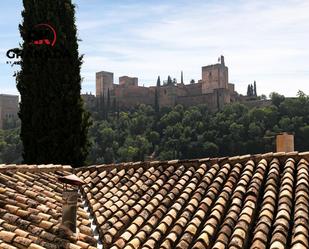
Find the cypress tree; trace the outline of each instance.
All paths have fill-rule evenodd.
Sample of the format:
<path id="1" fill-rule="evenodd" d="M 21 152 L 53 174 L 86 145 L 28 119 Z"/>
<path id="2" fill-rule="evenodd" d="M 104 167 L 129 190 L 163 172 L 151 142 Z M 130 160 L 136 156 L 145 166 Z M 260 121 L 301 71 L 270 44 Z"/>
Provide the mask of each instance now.
<path id="1" fill-rule="evenodd" d="M 256 96 L 256 88 L 255 84 L 254 86 L 251 84 L 249 84 L 247 90 L 247 96 L 252 97 L 252 96 Z"/>
<path id="2" fill-rule="evenodd" d="M 100 117 L 101 119 L 105 119 L 105 115 L 106 111 L 105 108 L 106 110 L 105 105 L 105 101 L 104 94 L 103 94 L 99 96 L 100 100 L 100 109 L 99 114 L 100 112 Z"/>
<path id="3" fill-rule="evenodd" d="M 84 110 L 82 100 L 80 95 L 81 85 L 80 69 L 82 64 L 82 56 L 78 54 L 77 32 L 75 24 L 75 7 L 70 0 L 23 0 L 24 9 L 22 13 L 23 20 L 19 28 L 23 42 L 21 46 L 22 54 L 20 63 L 21 69 L 16 76 L 17 86 L 21 96 L 19 116 L 21 120 L 21 139 L 23 143 L 23 159 L 26 164 L 67 164 L 77 167 L 83 165 L 88 153 L 89 143 L 87 139 L 88 126 L 90 126 L 89 113 Z M 34 43 L 33 32 L 38 33 L 38 25 L 42 28 L 41 24 L 45 24 L 43 38 L 49 38 L 40 45 Z M 56 41 L 54 33 L 47 26 L 55 28 L 56 36 Z"/>
<path id="4" fill-rule="evenodd" d="M 257 96 L 257 92 L 256 85 L 256 81 L 254 81 L 254 96 L 258 97 Z"/>
<path id="5" fill-rule="evenodd" d="M 113 100 L 113 104 L 112 108 L 113 116 L 115 114 L 116 110 L 116 99 L 114 96 Z"/>
<path id="6" fill-rule="evenodd" d="M 117 102 L 117 120 L 119 120 L 120 114 L 119 102 Z"/>
<path id="7" fill-rule="evenodd" d="M 184 84 L 183 73 L 183 71 L 181 71 L 181 84 Z"/>
<path id="8" fill-rule="evenodd" d="M 96 103 L 95 108 L 95 110 L 99 115 L 100 111 L 100 98 L 97 96 L 95 99 L 95 105 Z"/>
<path id="9" fill-rule="evenodd" d="M 154 102 L 155 112 L 158 113 L 159 111 L 159 95 L 160 79 L 160 75 L 157 80 L 157 85 L 155 89 L 155 104 Z"/>
<path id="10" fill-rule="evenodd" d="M 167 85 L 172 85 L 173 83 L 173 82 L 170 76 L 168 76 L 167 83 Z"/>
<path id="11" fill-rule="evenodd" d="M 157 87 L 160 87 L 161 85 L 160 75 L 159 77 L 158 75 L 157 83 Z"/>
<path id="12" fill-rule="evenodd" d="M 111 107 L 110 102 L 110 91 L 108 87 L 107 97 L 107 101 L 106 112 L 106 119 L 108 119 L 108 115 L 110 111 L 110 105 Z"/>

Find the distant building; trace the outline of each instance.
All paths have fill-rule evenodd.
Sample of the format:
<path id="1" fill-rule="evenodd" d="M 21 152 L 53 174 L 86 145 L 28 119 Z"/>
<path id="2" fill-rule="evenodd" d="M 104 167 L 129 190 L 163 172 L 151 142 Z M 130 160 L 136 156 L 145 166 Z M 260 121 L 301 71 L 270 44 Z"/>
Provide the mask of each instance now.
<path id="1" fill-rule="evenodd" d="M 96 73 L 96 96 L 99 96 L 104 94 L 104 96 L 107 96 L 108 88 L 110 91 L 113 90 L 114 83 L 114 74 L 110 72 L 102 71 Z"/>
<path id="2" fill-rule="evenodd" d="M 0 129 L 3 129 L 4 127 L 4 123 L 7 121 L 16 121 L 18 118 L 18 112 L 19 96 L 16 95 L 0 94 Z"/>
<path id="3" fill-rule="evenodd" d="M 224 58 L 222 55 L 220 59 L 221 63 L 219 64 L 210 65 L 202 67 L 202 81 L 201 79 L 202 85 L 202 94 L 205 94 L 212 93 L 217 89 L 224 89 L 228 90 L 229 89 L 228 74 L 228 69 L 225 65 Z"/>
<path id="4" fill-rule="evenodd" d="M 121 76 L 123 77 L 119 77 L 119 85 L 126 86 L 138 86 L 138 79 L 137 77 Z"/>
<path id="5" fill-rule="evenodd" d="M 114 73 L 103 71 L 96 73 L 96 96 L 102 96 L 106 97 L 109 91 L 110 101 L 117 102 L 117 106 L 122 109 L 128 109 L 139 104 L 155 105 L 155 92 L 157 92 L 159 105 L 161 107 L 167 106 L 170 107 L 180 104 L 184 106 L 189 106 L 201 104 L 206 104 L 210 110 L 216 110 L 220 109 L 226 104 L 240 100 L 241 96 L 235 91 L 235 85 L 229 82 L 229 73 L 228 68 L 225 64 L 224 56 L 219 57 L 219 63 L 202 67 L 201 79 L 196 84 L 194 80 L 191 80 L 189 84 L 184 84 L 183 79 L 183 74 L 181 71 L 181 82 L 177 82 L 177 79 L 162 82 L 163 84 L 148 87 L 138 86 L 138 78 L 135 77 L 123 76 L 119 78 L 119 84 L 114 84 Z"/>
<path id="6" fill-rule="evenodd" d="M 81 94 L 81 96 L 84 102 L 85 106 L 85 107 L 87 110 L 91 110 L 95 108 L 96 106 L 96 100 L 95 95 L 94 95 L 91 93 L 87 93 L 85 94 Z"/>

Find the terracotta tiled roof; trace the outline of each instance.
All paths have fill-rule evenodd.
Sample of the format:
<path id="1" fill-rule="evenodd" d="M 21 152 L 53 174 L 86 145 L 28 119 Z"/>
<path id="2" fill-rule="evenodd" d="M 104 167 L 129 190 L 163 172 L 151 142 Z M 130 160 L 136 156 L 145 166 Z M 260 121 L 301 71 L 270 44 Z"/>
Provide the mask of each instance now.
<path id="1" fill-rule="evenodd" d="M 62 230 L 59 228 L 62 215 L 62 184 L 57 181 L 58 176 L 70 174 L 72 170 L 71 166 L 51 165 L 0 165 L 0 249 L 14 249 L 19 248 L 40 249 L 44 248 L 51 249 L 59 249 L 63 248 L 74 249 L 91 249 L 96 248 L 96 241 L 93 237 L 88 214 L 82 208 L 80 200 L 77 212 L 78 220 L 77 222 L 79 231 L 78 237 L 71 236 L 64 239 Z"/>
<path id="2" fill-rule="evenodd" d="M 92 166 L 78 169 L 75 173 L 87 183 L 80 190 L 88 203 L 104 247 L 109 249 L 158 248 L 214 248 L 218 249 L 263 248 L 279 249 L 290 248 L 308 248 L 309 212 L 309 153 L 269 153 L 261 155 L 249 155 L 224 158 L 208 158 L 196 160 L 143 162 Z M 69 248 L 76 249 L 97 248 L 90 225 L 90 217 L 82 207 L 80 200 L 78 210 L 78 235 L 64 238 L 60 226 L 62 211 L 62 184 L 57 181 L 58 177 L 71 174 L 73 170 L 70 166 L 52 165 L 0 165 L 0 248 L 7 249 L 25 248 L 36 249 L 46 248 L 53 249 Z"/>
<path id="3" fill-rule="evenodd" d="M 182 248 L 215 248 L 219 249 L 230 248 L 236 249 L 245 248 L 269 248 L 274 249 L 295 248 L 308 248 L 309 210 L 309 153 L 269 153 L 260 155 L 180 161 L 151 162 L 93 166 L 80 169 L 76 174 L 87 183 L 82 187 L 84 195 L 88 202 L 105 248 L 119 249 L 148 248 Z"/>

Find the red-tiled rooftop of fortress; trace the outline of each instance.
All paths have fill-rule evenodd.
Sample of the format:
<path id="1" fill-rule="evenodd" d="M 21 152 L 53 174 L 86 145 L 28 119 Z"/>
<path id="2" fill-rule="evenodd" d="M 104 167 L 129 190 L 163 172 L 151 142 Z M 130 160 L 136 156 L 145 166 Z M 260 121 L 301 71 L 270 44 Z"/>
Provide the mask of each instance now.
<path id="1" fill-rule="evenodd" d="M 96 165 L 73 170 L 68 166 L 0 166 L 0 248 L 96 248 L 96 242 L 93 238 L 88 214 L 80 206 L 78 210 L 78 226 L 81 236 L 76 241 L 62 241 L 64 247 L 59 247 L 60 238 L 56 235 L 62 212 L 61 203 L 62 184 L 57 181 L 59 174 L 66 175 L 74 173 L 86 183 L 80 189 L 83 197 L 88 203 L 104 247 L 113 249 L 154 248 L 214 248 L 218 249 L 263 248 L 279 249 L 290 248 L 309 248 L 308 243 L 309 217 L 308 213 L 309 199 L 309 152 L 292 152 L 290 153 L 272 153 L 219 158 L 207 158 L 201 159 L 127 163 L 106 165 Z"/>

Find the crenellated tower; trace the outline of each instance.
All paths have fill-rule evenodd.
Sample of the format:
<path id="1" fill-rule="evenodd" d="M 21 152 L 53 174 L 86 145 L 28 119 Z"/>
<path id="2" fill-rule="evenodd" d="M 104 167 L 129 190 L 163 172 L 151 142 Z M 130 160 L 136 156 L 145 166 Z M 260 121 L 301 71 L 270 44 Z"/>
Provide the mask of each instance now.
<path id="1" fill-rule="evenodd" d="M 213 93 L 215 89 L 229 89 L 228 82 L 228 67 L 225 66 L 224 55 L 219 58 L 220 63 L 212 65 L 202 67 L 202 94 L 211 93 Z"/>
<path id="2" fill-rule="evenodd" d="M 111 91 L 112 89 L 113 91 L 114 79 L 114 75 L 112 72 L 102 71 L 96 73 L 96 96 L 102 96 L 107 97 L 108 89 Z"/>

